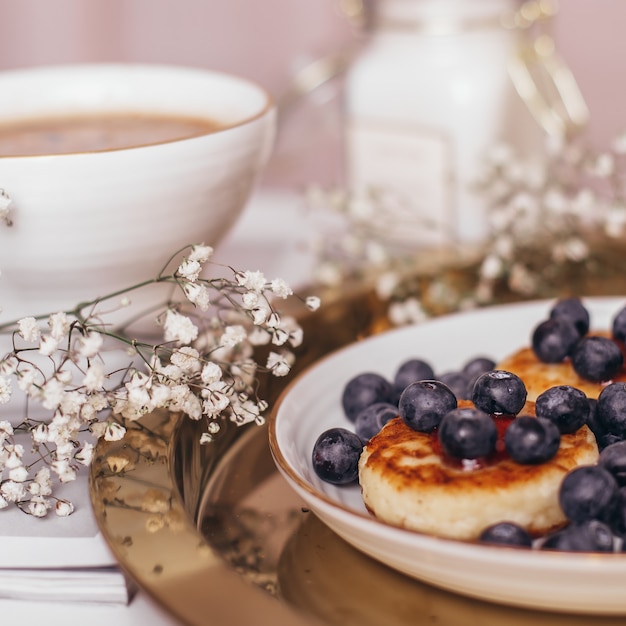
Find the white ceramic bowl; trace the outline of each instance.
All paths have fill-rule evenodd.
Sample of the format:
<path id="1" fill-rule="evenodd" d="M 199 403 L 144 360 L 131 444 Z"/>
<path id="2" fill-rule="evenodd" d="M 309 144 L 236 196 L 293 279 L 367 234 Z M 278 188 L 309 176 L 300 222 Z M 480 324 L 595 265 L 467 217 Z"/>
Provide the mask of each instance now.
<path id="1" fill-rule="evenodd" d="M 94 112 L 140 112 L 173 114 L 217 120 L 227 126 L 222 130 L 201 136 L 135 148 L 45 156 L 0 157 L 0 187 L 11 197 L 13 227 L 0 226 L 0 323 L 30 315 L 60 310 L 155 275 L 172 252 L 187 244 L 200 243 L 215 246 L 238 218 L 272 149 L 275 131 L 275 110 L 270 97 L 260 86 L 234 76 L 205 70 L 170 66 L 119 64 L 76 64 L 0 72 L 0 122 L 5 119 Z M 142 304 L 161 296 L 151 292 Z"/>
<path id="2" fill-rule="evenodd" d="M 626 615 L 626 597 L 623 592 L 623 582 L 626 575 L 626 554 L 568 553 L 498 547 L 438 538 L 385 524 L 369 514 L 363 503 L 358 485 L 338 486 L 323 482 L 312 469 L 311 456 L 315 440 L 325 429 L 338 426 L 353 429 L 341 408 L 341 396 L 345 382 L 363 371 L 374 371 L 391 378 L 399 365 L 409 358 L 423 358 L 430 362 L 437 373 L 457 369 L 472 357 L 483 355 L 499 360 L 527 344 L 535 326 L 548 315 L 552 302 L 541 301 L 480 309 L 470 312 L 440 317 L 419 325 L 400 328 L 358 342 L 334 353 L 312 366 L 291 383 L 275 407 L 269 426 L 270 448 L 278 468 L 292 488 L 331 529 L 356 548 L 391 567 L 416 578 L 451 591 L 491 601 L 530 608 L 585 613 Z M 588 298 L 586 303 L 590 310 L 593 329 L 609 329 L 612 318 L 624 305 L 624 298 Z"/>

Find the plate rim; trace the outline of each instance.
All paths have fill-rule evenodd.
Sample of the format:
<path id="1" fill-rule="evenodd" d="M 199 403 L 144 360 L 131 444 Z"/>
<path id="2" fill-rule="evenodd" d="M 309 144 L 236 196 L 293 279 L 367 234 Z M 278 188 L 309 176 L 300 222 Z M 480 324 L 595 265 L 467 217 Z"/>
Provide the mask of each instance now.
<path id="1" fill-rule="evenodd" d="M 501 564 L 503 553 L 513 565 L 536 565 L 532 561 L 542 560 L 538 565 L 561 571 L 565 561 L 568 567 L 582 566 L 591 562 L 600 563 L 617 573 L 626 574 L 626 554 L 617 552 L 611 553 L 588 553 L 524 550 L 506 546 L 494 546 L 435 536 L 399 527 L 377 519 L 369 513 L 355 510 L 316 489 L 293 468 L 281 450 L 277 430 L 282 408 L 293 389 L 314 372 L 322 368 L 342 354 L 354 350 L 355 346 L 383 341 L 390 335 L 403 334 L 428 325 L 439 325 L 464 316 L 489 313 L 496 314 L 500 311 L 519 311 L 523 309 L 548 308 L 556 299 L 550 298 L 494 305 L 438 316 L 421 323 L 387 330 L 342 347 L 328 354 L 300 373 L 288 384 L 277 399 L 268 421 L 268 434 L 270 450 L 275 463 L 287 481 L 298 487 L 298 491 L 316 513 L 318 503 L 339 514 L 346 515 L 356 523 L 383 529 L 396 537 L 415 542 L 415 549 L 426 549 L 422 544 L 426 540 L 428 550 L 438 546 L 442 553 L 451 550 L 457 555 L 459 550 L 464 557 L 471 558 L 476 552 L 484 559 Z M 626 305 L 626 298 L 619 296 L 581 297 L 595 308 L 610 307 L 617 312 L 619 305 Z"/>

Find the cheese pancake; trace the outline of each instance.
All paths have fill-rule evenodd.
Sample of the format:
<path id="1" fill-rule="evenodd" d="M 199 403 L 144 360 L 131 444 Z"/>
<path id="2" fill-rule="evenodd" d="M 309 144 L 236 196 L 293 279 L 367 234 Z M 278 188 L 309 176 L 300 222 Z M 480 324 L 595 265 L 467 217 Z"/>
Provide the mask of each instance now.
<path id="1" fill-rule="evenodd" d="M 534 535 L 540 535 L 566 524 L 566 519 L 558 503 L 558 491 L 564 475 L 577 466 L 597 463 L 598 450 L 594 436 L 586 425 L 573 434 L 562 435 L 559 451 L 550 461 L 537 465 L 523 465 L 515 462 L 504 451 L 502 439 L 507 423 L 516 418 L 500 417 L 499 450 L 491 460 L 462 462 L 444 457 L 435 433 L 424 433 L 413 430 L 398 417 L 390 421 L 365 446 L 359 462 L 359 479 L 365 505 L 377 518 L 390 524 L 443 537 L 474 541 L 486 527 L 497 522 L 507 521 L 518 523 Z M 534 415 L 534 403 L 528 402 L 519 415 Z M 459 406 L 471 404 L 459 401 Z"/>

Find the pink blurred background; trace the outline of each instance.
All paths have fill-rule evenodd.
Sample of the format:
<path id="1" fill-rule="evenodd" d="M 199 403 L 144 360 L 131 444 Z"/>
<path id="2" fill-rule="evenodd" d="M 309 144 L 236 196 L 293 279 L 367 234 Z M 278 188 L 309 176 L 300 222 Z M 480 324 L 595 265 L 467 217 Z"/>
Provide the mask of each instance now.
<path id="1" fill-rule="evenodd" d="M 336 52 L 354 41 L 354 31 L 340 10 L 340 0 L 111 0 L 88 1 L 84 0 L 0 0 L 0 69 L 52 63 L 91 61 L 161 62 L 206 67 L 234 72 L 260 82 L 277 97 L 284 92 L 297 68 L 320 55 Z M 567 0 L 561 2 L 553 27 L 558 51 L 574 72 L 592 114 L 587 133 L 594 144 L 601 148 L 618 132 L 626 128 L 626 90 L 623 86 L 626 47 L 622 31 L 626 18 L 626 3 L 613 0 Z"/>

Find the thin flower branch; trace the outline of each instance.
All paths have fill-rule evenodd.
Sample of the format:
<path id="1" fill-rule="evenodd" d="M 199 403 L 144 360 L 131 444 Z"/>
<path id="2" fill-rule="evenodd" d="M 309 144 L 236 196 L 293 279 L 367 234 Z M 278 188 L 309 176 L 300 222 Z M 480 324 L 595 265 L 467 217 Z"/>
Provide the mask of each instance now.
<path id="1" fill-rule="evenodd" d="M 239 271 L 227 266 L 210 265 L 230 274 L 226 276 L 205 276 L 213 251 L 210 246 L 196 245 L 184 248 L 170 257 L 156 276 L 132 286 L 76 305 L 73 309 L 1 323 L 0 332 L 11 335 L 12 350 L 0 358 L 0 403 L 8 406 L 16 390 L 46 415 L 42 418 L 16 410 L 15 419 L 0 421 L 0 510 L 13 504 L 32 515 L 44 516 L 53 508 L 60 514 L 68 514 L 68 506 L 54 506 L 51 483 L 73 481 L 81 466 L 90 464 L 96 438 L 115 441 L 125 436 L 127 422 L 139 422 L 144 415 L 160 409 L 183 413 L 193 420 L 204 420 L 205 428 L 199 440 L 203 445 L 212 441 L 226 419 L 238 425 L 263 423 L 268 403 L 258 396 L 258 375 L 264 372 L 281 377 L 288 374 L 295 359 L 294 349 L 302 343 L 302 330 L 292 317 L 282 316 L 276 302 L 295 295 L 282 279 L 267 280 L 261 272 Z M 174 292 L 154 315 L 163 332 L 162 340 L 152 343 L 125 334 L 126 326 L 114 326 L 107 321 L 107 316 L 120 306 L 104 308 L 104 303 L 131 298 L 133 292 L 158 283 L 171 283 Z M 259 345 L 270 348 L 263 364 L 255 361 Z M 312 310 L 320 306 L 318 298 L 308 297 L 303 303 Z M 125 364 L 115 364 L 112 354 L 126 353 Z M 28 446 L 17 440 L 26 435 Z M 167 270 L 176 261 L 176 269 Z"/>

